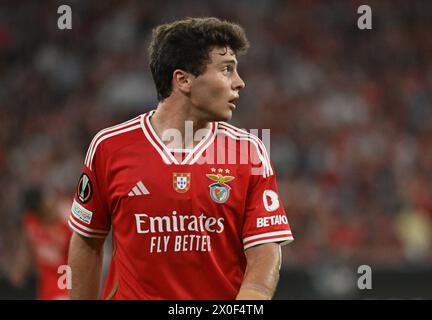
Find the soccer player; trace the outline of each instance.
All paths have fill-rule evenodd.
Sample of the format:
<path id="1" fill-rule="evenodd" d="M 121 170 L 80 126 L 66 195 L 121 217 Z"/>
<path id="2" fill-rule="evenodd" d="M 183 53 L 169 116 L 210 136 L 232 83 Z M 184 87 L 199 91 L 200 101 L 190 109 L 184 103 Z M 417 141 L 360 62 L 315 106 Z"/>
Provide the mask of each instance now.
<path id="1" fill-rule="evenodd" d="M 239 25 L 213 18 L 190 18 L 156 27 L 149 49 L 150 67 L 156 87 L 159 103 L 156 109 L 118 125 L 103 130 L 96 134 L 89 147 L 71 210 L 69 225 L 75 232 L 72 237 L 68 262 L 72 269 L 72 287 L 70 294 L 72 299 L 99 299 L 103 242 L 111 227 L 113 234 L 113 255 L 102 295 L 102 299 L 271 299 L 277 285 L 281 260 L 280 246 L 293 240 L 287 218 L 277 192 L 275 173 L 264 145 L 258 138 L 227 123 L 236 107 L 234 103 L 245 84 L 237 72 L 237 57 L 245 53 L 249 45 L 243 29 Z M 188 129 L 191 123 L 193 135 Z"/>

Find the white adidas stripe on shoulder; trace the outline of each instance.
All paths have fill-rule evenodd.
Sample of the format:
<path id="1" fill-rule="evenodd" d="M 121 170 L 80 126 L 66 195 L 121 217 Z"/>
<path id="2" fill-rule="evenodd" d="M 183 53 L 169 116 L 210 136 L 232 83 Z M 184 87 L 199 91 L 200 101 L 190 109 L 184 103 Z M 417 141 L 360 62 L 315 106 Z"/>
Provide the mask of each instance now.
<path id="1" fill-rule="evenodd" d="M 96 134 L 92 140 L 89 147 L 86 155 L 85 162 L 86 163 L 88 162 L 89 156 L 92 152 L 95 144 L 99 138 L 100 137 L 104 134 L 115 130 L 119 128 L 122 128 L 132 123 L 135 123 L 142 116 L 138 116 L 134 118 L 125 122 L 103 129 Z"/>
<path id="2" fill-rule="evenodd" d="M 234 131 L 234 132 L 240 136 L 248 136 L 250 137 L 257 142 L 261 149 L 263 154 L 268 162 L 270 163 L 270 159 L 267 152 L 266 148 L 263 142 L 256 136 L 244 130 L 238 128 L 230 124 L 225 122 L 221 122 L 220 124 L 225 128 L 232 132 Z"/>
<path id="3" fill-rule="evenodd" d="M 254 135 L 225 122 L 221 122 L 223 123 L 220 123 L 222 127 L 227 129 L 229 131 L 243 137 L 249 137 L 253 139 L 258 145 L 261 149 L 261 152 L 265 158 L 267 163 L 269 166 L 271 174 L 273 174 L 273 170 L 270 163 L 270 158 L 267 152 L 266 148 L 264 144 L 258 137 Z"/>
<path id="4" fill-rule="evenodd" d="M 91 143 L 87 152 L 85 160 L 85 164 L 91 171 L 92 167 L 92 162 L 97 148 L 100 143 L 106 139 L 122 133 L 138 129 L 140 128 L 140 119 L 142 115 L 140 115 L 128 121 L 122 123 L 102 130 L 96 134 Z"/>
<path id="5" fill-rule="evenodd" d="M 230 124 L 225 122 L 221 122 L 220 125 L 230 131 L 240 136 L 246 136 L 250 137 L 256 141 L 259 145 L 262 151 L 262 153 L 265 153 L 267 159 L 269 159 L 264 143 L 256 136 L 255 135 L 244 130 L 238 128 Z"/>
<path id="6" fill-rule="evenodd" d="M 97 149 L 97 146 L 103 141 L 111 137 L 127 132 L 139 129 L 141 129 L 140 123 L 136 125 L 130 127 L 126 127 L 125 129 L 115 131 L 104 135 L 100 137 L 100 138 L 95 145 L 93 150 L 88 161 L 87 167 L 88 166 L 91 171 L 92 169 L 92 164 L 95 153 Z"/>
<path id="7" fill-rule="evenodd" d="M 106 133 L 123 127 L 132 123 L 133 123 L 138 120 L 141 116 L 138 116 L 134 118 L 125 122 L 106 128 L 98 132 L 94 137 L 88 149 L 85 160 L 85 163 L 87 163 L 90 154 L 91 154 L 95 144 L 99 137 Z"/>
<path id="8" fill-rule="evenodd" d="M 235 140 L 246 141 L 250 142 L 253 146 L 254 145 L 257 151 L 257 154 L 264 168 L 263 177 L 265 178 L 274 174 L 270 164 L 269 163 L 265 158 L 263 154 L 260 151 L 256 141 L 250 137 L 246 136 L 242 136 L 236 135 L 232 133 L 226 129 L 220 127 L 218 131 L 218 132 L 228 136 L 229 137 Z"/>
<path id="9" fill-rule="evenodd" d="M 242 137 L 234 135 L 222 127 L 218 132 L 226 135 L 231 138 L 235 140 L 248 141 L 254 145 L 257 150 L 258 150 L 258 147 L 255 141 L 248 137 Z M 257 153 L 259 158 L 263 165 L 264 169 L 263 176 L 266 177 L 273 175 L 270 171 L 271 168 L 267 163 L 262 154 L 259 151 Z"/>
<path id="10" fill-rule="evenodd" d="M 248 140 L 256 147 L 258 155 L 264 166 L 265 171 L 263 176 L 270 176 L 274 174 L 268 154 L 264 144 L 258 137 L 243 130 L 237 128 L 231 125 L 221 122 L 219 124 L 219 131 L 234 139 L 239 140 Z"/>

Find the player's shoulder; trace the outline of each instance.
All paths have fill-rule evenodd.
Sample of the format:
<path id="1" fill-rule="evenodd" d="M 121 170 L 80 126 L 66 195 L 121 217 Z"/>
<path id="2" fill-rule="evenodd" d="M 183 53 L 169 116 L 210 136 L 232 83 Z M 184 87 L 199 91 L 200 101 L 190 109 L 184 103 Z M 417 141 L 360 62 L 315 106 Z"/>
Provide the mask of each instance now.
<path id="1" fill-rule="evenodd" d="M 226 136 L 229 139 L 234 140 L 240 142 L 245 142 L 252 145 L 258 152 L 263 153 L 267 153 L 266 147 L 262 140 L 256 135 L 244 129 L 241 129 L 233 125 L 226 122 L 218 122 L 217 131 L 218 135 Z"/>
<path id="2" fill-rule="evenodd" d="M 91 144 L 96 148 L 102 144 L 107 145 L 112 144 L 116 142 L 125 142 L 129 140 L 130 136 L 135 134 L 141 130 L 141 120 L 143 115 L 139 115 L 131 119 L 123 122 L 103 129 L 98 132 L 93 138 Z"/>
<path id="3" fill-rule="evenodd" d="M 101 149 L 106 149 L 110 150 L 116 148 L 117 148 L 123 144 L 129 143 L 134 137 L 134 135 L 139 134 L 142 129 L 141 124 L 142 119 L 143 115 L 139 115 L 131 119 L 112 126 L 107 127 L 99 131 L 93 138 L 90 144 L 86 156 L 85 163 L 89 168 L 94 158 L 96 153 L 100 152 Z"/>
<path id="4" fill-rule="evenodd" d="M 217 125 L 218 133 L 226 134 L 226 136 L 232 139 L 237 140 L 240 138 L 244 138 L 251 139 L 256 141 L 260 141 L 262 143 L 258 136 L 244 129 L 242 129 L 232 124 L 225 122 L 219 121 L 221 122 L 217 122 L 218 126 Z"/>
<path id="5" fill-rule="evenodd" d="M 233 125 L 226 122 L 218 122 L 217 130 L 218 136 L 225 137 L 235 142 L 235 145 L 237 149 L 237 153 L 241 153 L 240 158 L 244 158 L 244 153 L 246 153 L 250 164 L 254 167 L 260 167 L 263 176 L 265 177 L 273 175 L 273 170 L 268 152 L 266 146 L 258 136 L 244 129 L 241 129 Z M 229 143 L 227 147 L 229 149 Z"/>

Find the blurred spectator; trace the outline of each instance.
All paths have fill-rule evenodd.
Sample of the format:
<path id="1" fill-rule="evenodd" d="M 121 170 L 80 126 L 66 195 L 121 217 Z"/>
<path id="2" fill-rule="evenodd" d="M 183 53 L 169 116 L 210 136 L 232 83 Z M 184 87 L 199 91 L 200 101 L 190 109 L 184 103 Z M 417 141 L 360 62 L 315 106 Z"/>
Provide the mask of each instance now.
<path id="1" fill-rule="evenodd" d="M 66 285 L 62 282 L 58 280 L 63 273 L 58 273 L 59 267 L 67 264 L 68 249 L 71 232 L 66 224 L 68 211 L 59 206 L 58 200 L 56 199 L 57 203 L 49 202 L 39 188 L 32 188 L 27 191 L 24 196 L 24 201 L 26 210 L 24 216 L 22 224 L 22 230 L 18 230 L 16 238 L 17 241 L 16 250 L 9 252 L 10 257 L 7 267 L 7 273 L 13 285 L 17 287 L 23 287 L 29 274 L 33 267 L 37 272 L 37 299 L 48 300 L 68 299 L 68 293 L 65 287 L 60 287 L 59 284 Z"/>

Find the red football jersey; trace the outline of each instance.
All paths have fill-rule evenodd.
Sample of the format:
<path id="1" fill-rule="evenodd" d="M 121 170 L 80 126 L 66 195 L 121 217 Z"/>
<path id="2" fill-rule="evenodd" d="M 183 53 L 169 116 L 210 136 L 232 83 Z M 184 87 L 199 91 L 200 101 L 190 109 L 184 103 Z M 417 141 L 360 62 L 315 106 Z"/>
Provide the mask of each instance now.
<path id="1" fill-rule="evenodd" d="M 91 142 L 71 210 L 69 224 L 72 229 L 86 237 L 106 237 L 111 227 L 113 234 L 113 255 L 103 294 L 104 299 L 234 299 L 238 292 L 246 269 L 245 249 L 264 243 L 273 242 L 285 244 L 293 240 L 287 218 L 277 193 L 276 178 L 264 144 L 256 137 L 229 124 L 220 122 L 211 123 L 200 141 L 193 149 L 171 150 L 164 145 L 153 129 L 149 120 L 154 110 L 119 125 L 100 131 Z"/>
<path id="2" fill-rule="evenodd" d="M 67 265 L 67 261 L 68 249 L 71 232 L 67 226 L 65 220 L 58 219 L 49 224 L 44 224 L 36 217 L 32 215 L 26 215 L 23 222 L 27 237 L 36 261 L 36 266 L 38 275 L 37 286 L 37 299 L 44 300 L 59 300 L 68 299 L 68 293 L 67 289 L 61 289 L 58 284 L 59 278 L 61 276 L 58 272 L 58 268 L 63 265 Z"/>

